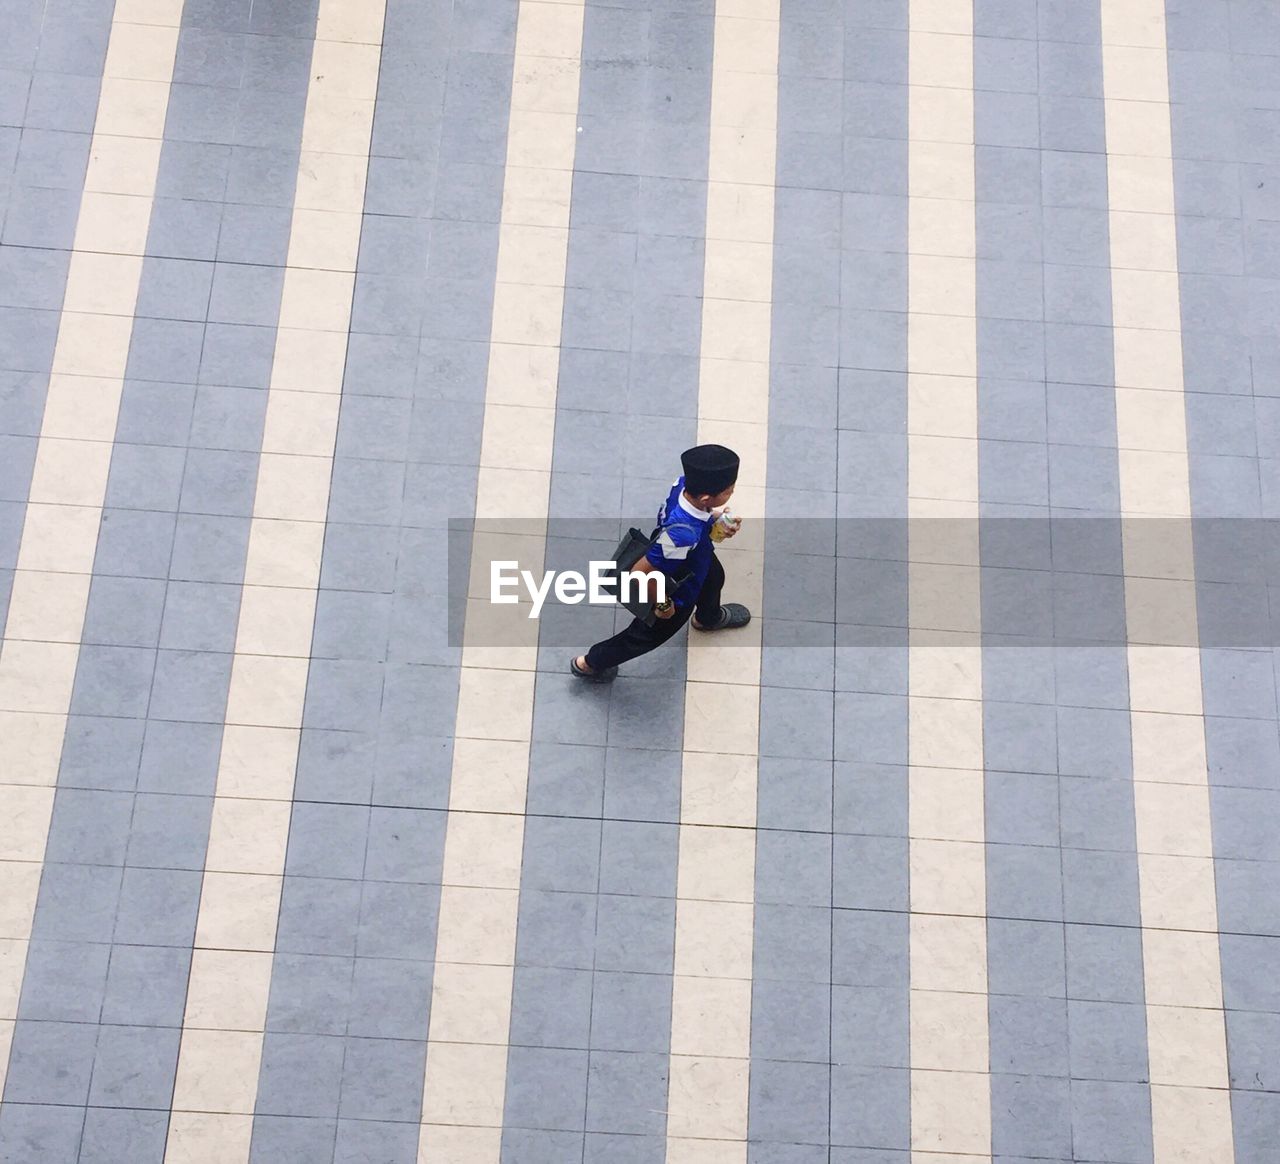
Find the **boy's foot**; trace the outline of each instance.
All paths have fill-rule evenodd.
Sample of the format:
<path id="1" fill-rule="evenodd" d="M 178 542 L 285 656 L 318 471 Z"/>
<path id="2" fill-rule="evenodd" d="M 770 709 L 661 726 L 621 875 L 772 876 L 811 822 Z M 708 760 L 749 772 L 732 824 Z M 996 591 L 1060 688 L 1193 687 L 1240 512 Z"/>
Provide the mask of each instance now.
<path id="1" fill-rule="evenodd" d="M 598 683 L 609 683 L 617 676 L 618 670 L 616 666 L 602 669 L 598 671 L 592 669 L 587 665 L 585 656 L 580 656 L 571 659 L 570 664 L 571 673 L 576 676 L 585 680 Z"/>
<path id="2" fill-rule="evenodd" d="M 691 623 L 696 630 L 709 631 L 738 628 L 746 625 L 751 620 L 751 614 L 747 606 L 737 603 L 726 603 L 721 606 L 720 618 L 716 623 L 709 625 L 701 625 L 695 617 Z"/>

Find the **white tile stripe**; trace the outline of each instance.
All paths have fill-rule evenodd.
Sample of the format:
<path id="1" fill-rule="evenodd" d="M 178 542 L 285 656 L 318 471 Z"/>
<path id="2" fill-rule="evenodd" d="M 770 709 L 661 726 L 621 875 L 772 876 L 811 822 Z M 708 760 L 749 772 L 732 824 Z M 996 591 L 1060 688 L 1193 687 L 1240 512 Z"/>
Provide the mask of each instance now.
<path id="1" fill-rule="evenodd" d="M 248 1160 L 260 1065 L 337 426 L 379 68 L 385 4 L 382 0 L 321 0 L 316 27 L 295 198 L 238 627 L 165 1158 L 166 1164 L 234 1164 Z"/>
<path id="2" fill-rule="evenodd" d="M 1154 1156 L 1156 1163 L 1228 1164 L 1234 1160 L 1197 623 L 1182 355 L 1181 322 L 1164 0 L 1101 0 L 1118 453 L 1123 536 L 1134 787 Z"/>
<path id="3" fill-rule="evenodd" d="M 88 166 L 79 213 L 0 660 L 0 756 L 5 757 L 0 802 L 0 1085 L 3 1089 L 53 807 L 54 794 L 76 670 L 159 163 L 182 8 L 182 0 L 117 0 L 113 13 Z"/>
<path id="4" fill-rule="evenodd" d="M 925 1158 L 971 1162 L 990 1159 L 991 1133 L 987 980 L 983 721 L 977 519 L 978 515 L 977 368 L 972 0 L 911 0 L 909 11 L 908 367 L 909 663 L 908 707 L 909 805 L 911 1148 Z"/>
<path id="5" fill-rule="evenodd" d="M 522 607 L 492 607 L 473 588 L 465 621 L 418 1152 L 422 1164 L 498 1164 L 501 1149 L 537 650 L 537 624 Z M 480 529 L 473 548 L 474 562 L 518 556 L 511 547 L 519 543 L 522 568 L 541 571 L 546 534 L 530 536 L 548 516 L 571 191 L 577 139 L 577 115 L 584 14 L 583 1 L 519 0 L 513 82 L 476 508 Z M 500 552 L 487 556 L 485 543 L 506 524 Z"/>
<path id="6" fill-rule="evenodd" d="M 690 633 L 683 750 L 666 1153 L 668 1164 L 745 1164 L 747 1154 L 761 653 L 761 622 L 772 284 L 780 9 L 778 0 L 721 0 L 716 4 L 712 69 L 708 190 L 697 440 L 727 444 L 741 454 L 742 474 L 732 505 L 747 520 L 742 533 L 719 548 L 728 579 L 725 599 L 746 602 L 757 618 L 727 642 Z"/>

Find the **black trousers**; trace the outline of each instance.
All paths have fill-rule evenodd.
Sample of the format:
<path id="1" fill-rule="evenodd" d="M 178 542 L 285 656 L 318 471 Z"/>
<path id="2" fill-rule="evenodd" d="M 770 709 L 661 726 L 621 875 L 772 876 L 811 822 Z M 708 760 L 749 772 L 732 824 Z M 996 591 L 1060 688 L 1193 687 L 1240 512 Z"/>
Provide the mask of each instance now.
<path id="1" fill-rule="evenodd" d="M 656 619 L 652 628 L 637 618 L 619 633 L 592 646 L 586 656 L 587 664 L 593 671 L 619 665 L 653 650 L 674 636 L 695 612 L 701 625 L 714 624 L 720 617 L 722 591 L 725 580 L 723 567 L 713 552 L 709 571 L 693 605 L 678 608 L 669 619 Z"/>

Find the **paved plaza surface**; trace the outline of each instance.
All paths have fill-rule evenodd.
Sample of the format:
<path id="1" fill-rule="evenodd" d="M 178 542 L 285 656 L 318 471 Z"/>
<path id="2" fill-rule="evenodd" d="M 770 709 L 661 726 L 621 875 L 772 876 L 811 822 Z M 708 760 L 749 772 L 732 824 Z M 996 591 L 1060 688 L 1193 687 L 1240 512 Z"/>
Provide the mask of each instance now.
<path id="1" fill-rule="evenodd" d="M 1280 188 L 1280 4 L 1261 0 L 0 0 L 0 1162 L 15 1164 L 1271 1164 L 1280 1159 L 1280 766 L 1271 587 L 1280 571 Z M 490 558 L 576 570 L 634 521 L 647 530 L 688 446 L 714 440 L 742 455 L 726 595 L 756 612 L 747 629 L 681 637 L 602 686 L 572 678 L 567 661 L 622 623 L 614 607 L 550 603 L 537 620 L 486 602 Z"/>

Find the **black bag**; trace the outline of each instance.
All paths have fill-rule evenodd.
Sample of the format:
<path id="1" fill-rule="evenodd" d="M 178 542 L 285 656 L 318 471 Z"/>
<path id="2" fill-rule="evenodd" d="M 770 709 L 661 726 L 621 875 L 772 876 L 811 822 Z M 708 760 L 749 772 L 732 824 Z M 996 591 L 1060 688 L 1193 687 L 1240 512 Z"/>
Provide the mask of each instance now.
<path id="1" fill-rule="evenodd" d="M 648 537 L 635 527 L 631 527 L 620 542 L 611 559 L 614 566 L 602 588 L 608 593 L 618 597 L 618 573 L 631 570 L 647 553 L 661 532 L 661 527 L 656 527 Z M 619 599 L 621 605 L 648 626 L 652 627 L 657 620 L 652 602 L 633 597 L 624 603 Z M 693 574 L 691 570 L 669 578 L 668 589 L 669 595 Z"/>

